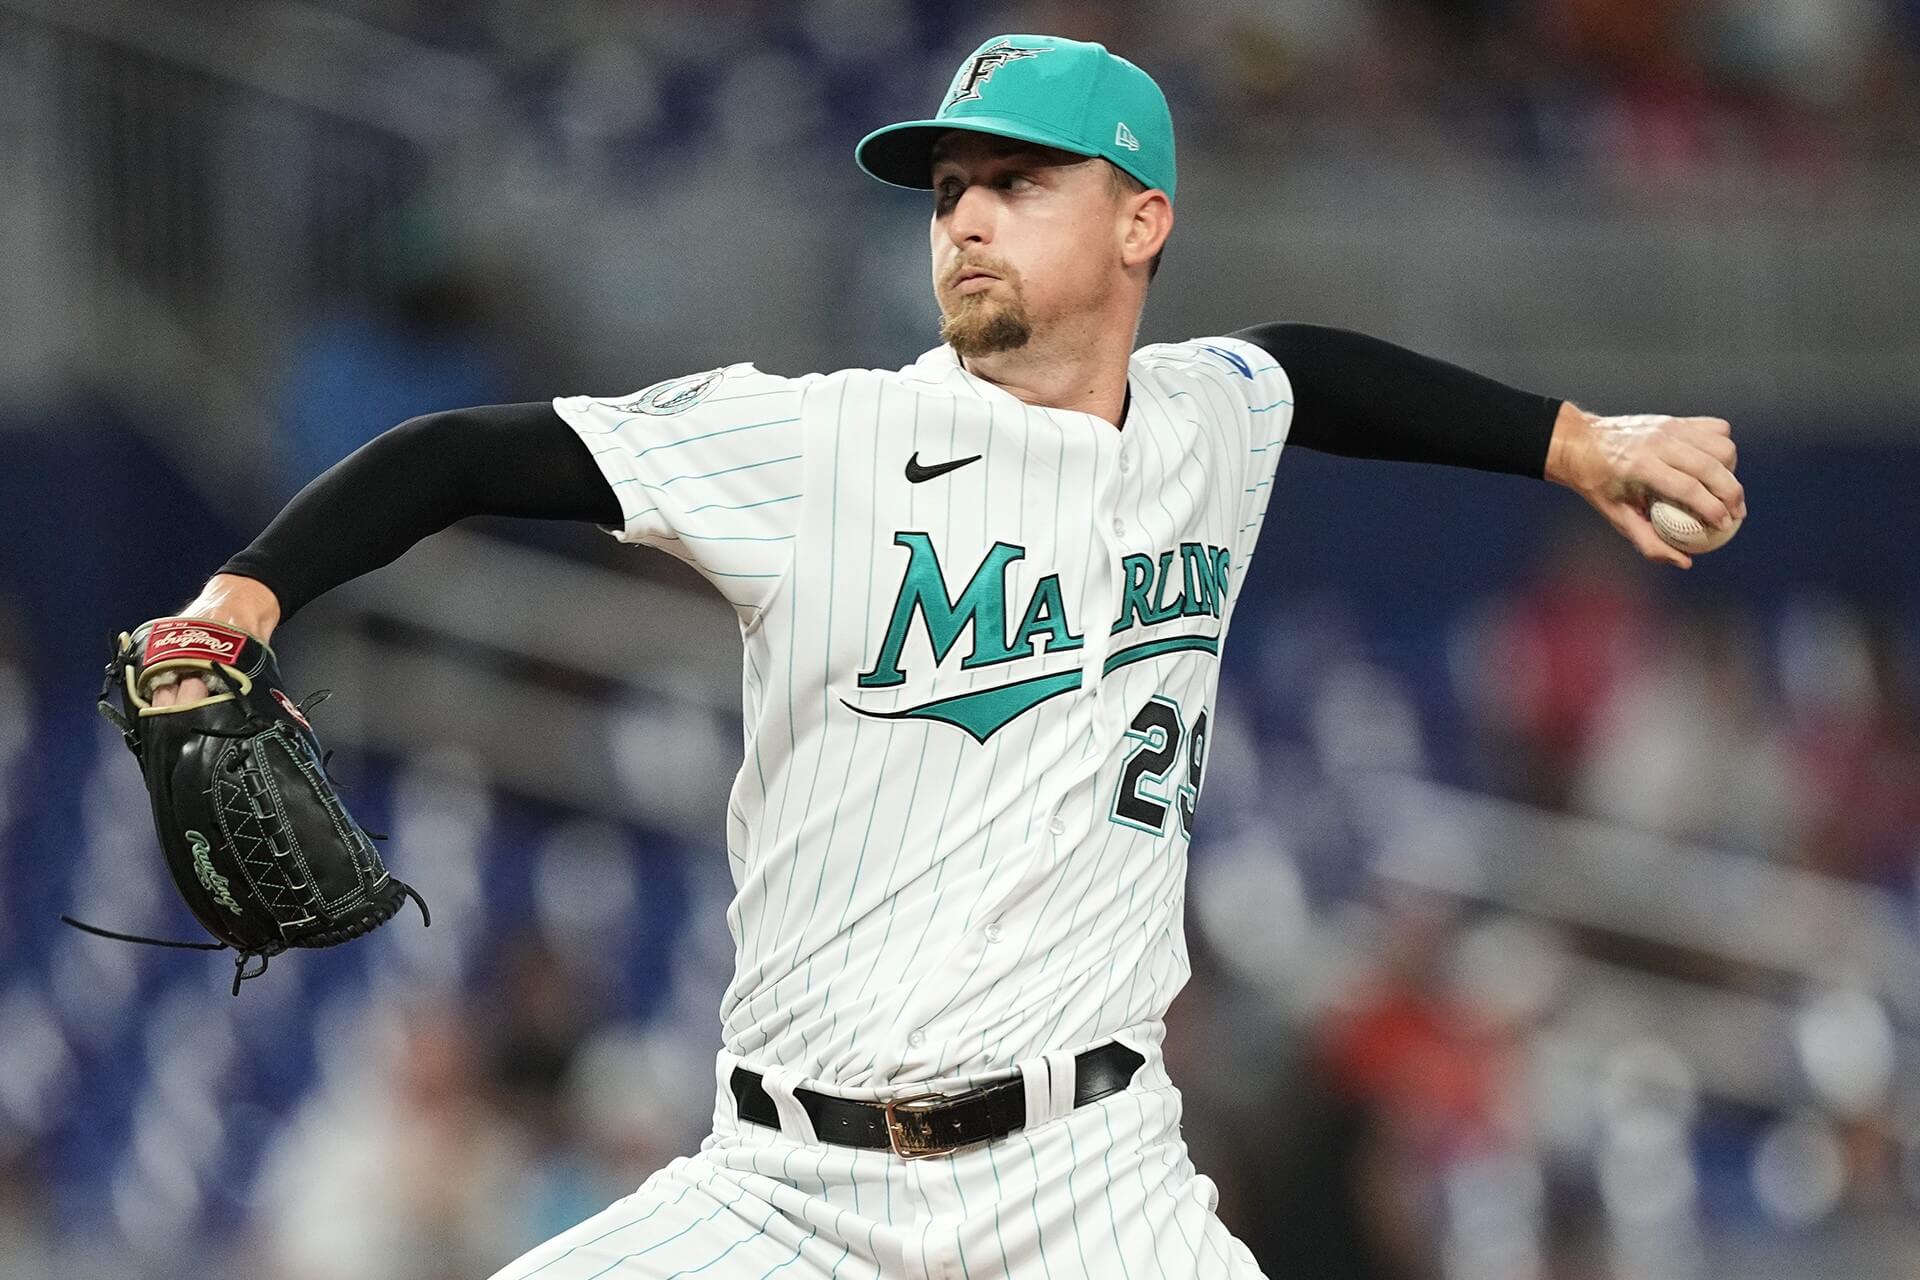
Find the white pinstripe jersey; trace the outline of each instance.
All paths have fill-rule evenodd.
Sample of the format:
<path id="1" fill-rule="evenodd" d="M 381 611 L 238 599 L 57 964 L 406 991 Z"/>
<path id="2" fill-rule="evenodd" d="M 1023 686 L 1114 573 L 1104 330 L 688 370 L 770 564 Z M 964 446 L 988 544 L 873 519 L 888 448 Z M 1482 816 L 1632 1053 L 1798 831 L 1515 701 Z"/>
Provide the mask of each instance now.
<path id="1" fill-rule="evenodd" d="M 554 407 L 590 446 L 627 512 L 622 536 L 686 559 L 737 608 L 744 639 L 744 762 L 731 792 L 727 841 L 737 892 L 729 911 L 737 968 L 721 1010 L 727 1051 L 857 1097 L 909 1081 L 960 1087 L 1052 1049 L 1077 1048 L 1160 1018 L 1189 973 L 1182 923 L 1187 834 L 1202 775 L 1222 642 L 1257 536 L 1292 411 L 1290 383 L 1268 353 L 1242 340 L 1212 338 L 1143 348 L 1129 362 L 1130 403 L 1123 430 L 1090 414 L 1031 407 L 965 370 L 945 346 L 898 372 L 858 370 L 785 379 L 740 363 L 615 399 L 561 398 Z"/>

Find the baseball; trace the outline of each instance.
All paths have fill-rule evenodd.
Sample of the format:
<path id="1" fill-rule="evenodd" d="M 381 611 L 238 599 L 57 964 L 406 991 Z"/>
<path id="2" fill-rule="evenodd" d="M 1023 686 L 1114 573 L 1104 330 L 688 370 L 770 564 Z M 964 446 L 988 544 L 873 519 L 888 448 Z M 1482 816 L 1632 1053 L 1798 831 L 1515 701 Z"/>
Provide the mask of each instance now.
<path id="1" fill-rule="evenodd" d="M 1712 551 L 1724 546 L 1739 530 L 1743 521 L 1737 518 L 1725 529 L 1715 529 L 1687 508 L 1663 499 L 1656 499 L 1649 507 L 1648 518 L 1662 539 L 1677 549 L 1694 554 Z"/>

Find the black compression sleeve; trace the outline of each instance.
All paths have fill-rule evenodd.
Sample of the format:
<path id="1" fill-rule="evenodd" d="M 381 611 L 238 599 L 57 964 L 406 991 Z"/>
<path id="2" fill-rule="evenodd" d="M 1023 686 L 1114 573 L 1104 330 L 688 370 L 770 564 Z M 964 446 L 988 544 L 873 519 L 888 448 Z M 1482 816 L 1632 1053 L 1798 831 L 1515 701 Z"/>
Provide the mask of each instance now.
<path id="1" fill-rule="evenodd" d="M 1543 476 L 1552 429 L 1562 401 L 1525 392 L 1467 370 L 1346 329 L 1294 323 L 1270 323 L 1230 335 L 1258 345 L 1278 360 L 1292 382 L 1295 404 L 1288 442 L 1318 451 L 1358 457 L 1446 464 L 1537 477 Z"/>
<path id="2" fill-rule="evenodd" d="M 419 541 L 467 516 L 494 515 L 589 521 L 616 528 L 623 523 L 622 507 L 585 445 L 546 402 L 448 410 L 414 418 L 382 434 L 309 483 L 244 551 L 232 558 L 220 571 L 257 579 L 276 593 L 283 620 L 327 590 L 393 561 Z"/>

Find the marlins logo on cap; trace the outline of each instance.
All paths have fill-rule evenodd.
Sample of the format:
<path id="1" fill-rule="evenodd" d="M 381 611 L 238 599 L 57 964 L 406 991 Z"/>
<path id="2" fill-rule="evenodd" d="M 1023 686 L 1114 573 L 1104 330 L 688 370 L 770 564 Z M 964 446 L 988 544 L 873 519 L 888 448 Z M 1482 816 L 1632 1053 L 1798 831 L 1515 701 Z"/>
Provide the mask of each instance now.
<path id="1" fill-rule="evenodd" d="M 944 113 L 959 102 L 981 99 L 981 88 L 1001 65 L 1012 60 L 1034 57 L 1051 50 L 1044 48 L 1018 47 L 1003 39 L 984 48 L 965 63 L 956 76 L 953 87 L 940 110 Z"/>
<path id="2" fill-rule="evenodd" d="M 869 134 L 856 148 L 857 163 L 872 176 L 896 186 L 930 190 L 933 146 L 942 135 L 955 129 L 1006 137 L 1109 161 L 1146 185 L 1174 196 L 1176 172 L 1172 120 L 1164 95 L 1148 73 L 1097 44 L 1036 35 L 1004 35 L 985 42 L 960 65 L 935 118 L 895 124 Z"/>

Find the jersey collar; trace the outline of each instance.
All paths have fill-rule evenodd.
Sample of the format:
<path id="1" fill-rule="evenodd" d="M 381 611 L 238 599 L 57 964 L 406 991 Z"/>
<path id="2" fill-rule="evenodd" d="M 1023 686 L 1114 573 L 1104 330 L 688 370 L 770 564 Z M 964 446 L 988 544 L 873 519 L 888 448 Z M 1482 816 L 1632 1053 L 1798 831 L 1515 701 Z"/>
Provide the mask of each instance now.
<path id="1" fill-rule="evenodd" d="M 980 399 L 1005 401 L 1024 410 L 1032 407 L 997 385 L 968 371 L 950 345 L 943 344 L 924 353 L 914 363 L 901 370 L 906 376 Z M 1128 421 L 1133 406 L 1134 357 L 1130 356 L 1128 387 L 1122 422 Z M 1050 412 L 1075 412 L 1066 410 L 1050 410 Z"/>
<path id="2" fill-rule="evenodd" d="M 1008 401 L 1026 408 L 1024 403 L 1001 387 L 966 370 L 958 355 L 950 345 L 943 344 L 926 352 L 904 371 L 916 379 L 932 383 L 948 390 L 980 399 L 998 399 Z"/>

